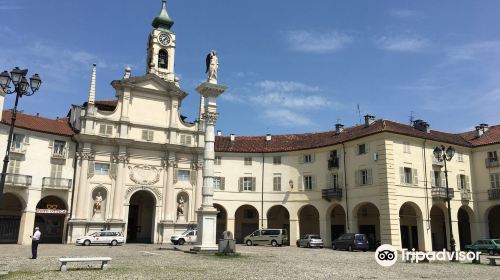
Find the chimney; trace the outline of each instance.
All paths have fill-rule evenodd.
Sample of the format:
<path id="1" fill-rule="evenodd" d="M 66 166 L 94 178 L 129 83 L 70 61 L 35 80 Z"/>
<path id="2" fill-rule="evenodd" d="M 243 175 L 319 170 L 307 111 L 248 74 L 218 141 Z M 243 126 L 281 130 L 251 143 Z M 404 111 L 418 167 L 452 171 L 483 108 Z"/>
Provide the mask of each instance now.
<path id="1" fill-rule="evenodd" d="M 484 124 L 480 124 L 480 125 L 475 127 L 476 133 L 476 137 L 480 137 L 485 133 L 488 131 L 489 127 L 489 126 L 490 125 L 482 123 Z"/>
<path id="2" fill-rule="evenodd" d="M 221 130 L 217 130 L 217 136 L 222 136 L 222 131 Z"/>
<path id="3" fill-rule="evenodd" d="M 343 125 L 339 123 L 338 123 L 336 124 L 335 125 L 335 130 L 338 135 L 340 133 L 343 132 L 344 129 L 344 125 Z"/>
<path id="4" fill-rule="evenodd" d="M 480 127 L 483 131 L 483 133 L 486 133 L 488 131 L 489 127 L 489 125 L 484 123 L 483 123 L 479 125 Z"/>
<path id="5" fill-rule="evenodd" d="M 367 127 L 374 123 L 375 119 L 375 116 L 373 116 L 368 114 L 364 116 L 365 123 L 365 127 Z"/>
<path id="6" fill-rule="evenodd" d="M 271 141 L 272 138 L 271 134 L 266 134 L 266 141 Z"/>
<path id="7" fill-rule="evenodd" d="M 231 132 L 230 137 L 230 141 L 233 142 L 235 141 L 235 134 L 232 134 Z"/>
<path id="8" fill-rule="evenodd" d="M 413 127 L 418 130 L 423 132 L 430 133 L 430 125 L 426 122 L 422 120 L 418 119 L 413 122 Z"/>

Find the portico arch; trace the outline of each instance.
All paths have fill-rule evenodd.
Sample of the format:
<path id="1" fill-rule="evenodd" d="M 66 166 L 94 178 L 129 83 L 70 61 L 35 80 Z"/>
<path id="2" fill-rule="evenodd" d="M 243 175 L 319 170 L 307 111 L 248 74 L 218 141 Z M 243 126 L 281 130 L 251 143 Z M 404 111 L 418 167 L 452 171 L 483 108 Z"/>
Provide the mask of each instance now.
<path id="1" fill-rule="evenodd" d="M 155 218 L 157 201 L 153 193 L 147 190 L 139 190 L 132 194 L 129 201 L 129 207 L 127 225 L 127 243 L 153 243 L 154 239 Z"/>
<path id="2" fill-rule="evenodd" d="M 330 221 L 330 231 L 331 241 L 335 240 L 336 239 L 346 232 L 346 214 L 344 208 L 339 204 L 335 204 L 337 205 L 332 206 L 327 217 L 329 217 Z"/>
<path id="3" fill-rule="evenodd" d="M 487 213 L 487 217 L 489 232 L 489 237 L 493 239 L 493 238 L 497 239 L 500 238 L 500 205 L 496 205 L 491 208 L 490 209 Z"/>
<path id="4" fill-rule="evenodd" d="M 254 206 L 248 205 L 242 205 L 236 210 L 235 215 L 235 231 L 234 236 L 237 242 L 242 244 L 244 237 L 250 234 L 259 228 L 259 214 L 257 210 Z"/>
<path id="5" fill-rule="evenodd" d="M 288 237 L 290 233 L 290 217 L 289 212 L 284 206 L 280 205 L 274 205 L 268 210 L 267 215 L 267 224 L 268 222 L 267 228 L 276 229 L 286 229 L 287 231 Z"/>
<path id="6" fill-rule="evenodd" d="M 306 205 L 299 209 L 298 213 L 299 221 L 299 228 L 300 236 L 307 234 L 320 234 L 319 213 L 315 206 L 310 205 Z"/>
<path id="7" fill-rule="evenodd" d="M 448 241 L 447 238 L 447 230 L 445 214 L 444 210 L 444 206 L 440 205 L 433 205 L 430 212 L 431 223 L 431 227 L 432 249 L 435 251 L 440 251 L 447 248 Z"/>
<path id="8" fill-rule="evenodd" d="M 217 240 L 222 238 L 222 233 L 227 230 L 227 212 L 225 208 L 222 205 L 213 203 L 213 205 L 217 210 L 219 212 L 217 215 L 216 237 L 216 241 Z"/>
<path id="9" fill-rule="evenodd" d="M 473 242 L 472 239 L 472 231 L 471 222 L 472 224 L 474 218 L 474 214 L 472 210 L 470 207 L 463 205 L 464 206 L 460 207 L 457 213 L 458 228 L 459 234 L 459 244 L 461 249 L 465 248 L 465 245 L 471 244 Z"/>
<path id="10" fill-rule="evenodd" d="M 0 203 L 0 244 L 11 243 L 17 243 L 19 234 L 20 223 L 23 210 L 25 207 L 24 201 L 14 194 L 10 193 L 5 193 L 1 196 Z"/>
<path id="11" fill-rule="evenodd" d="M 42 198 L 38 203 L 36 207 L 35 226 L 39 227 L 42 234 L 41 238 L 40 243 L 63 243 L 65 217 L 67 213 L 67 206 L 65 201 L 59 197 L 54 195 L 50 195 Z"/>
<path id="12" fill-rule="evenodd" d="M 377 240 L 381 240 L 380 229 L 380 214 L 378 208 L 373 203 L 369 202 L 364 202 L 357 205 L 354 209 L 353 214 L 357 218 L 358 232 L 366 235 L 368 239 L 370 245 L 370 249 L 374 249 Z"/>
<path id="13" fill-rule="evenodd" d="M 419 207 L 415 203 L 411 202 L 406 202 L 400 207 L 399 214 L 400 229 L 401 239 L 401 244 L 402 248 L 410 250 L 414 249 L 418 250 L 425 245 L 424 237 L 424 230 L 423 226 L 422 213 Z"/>

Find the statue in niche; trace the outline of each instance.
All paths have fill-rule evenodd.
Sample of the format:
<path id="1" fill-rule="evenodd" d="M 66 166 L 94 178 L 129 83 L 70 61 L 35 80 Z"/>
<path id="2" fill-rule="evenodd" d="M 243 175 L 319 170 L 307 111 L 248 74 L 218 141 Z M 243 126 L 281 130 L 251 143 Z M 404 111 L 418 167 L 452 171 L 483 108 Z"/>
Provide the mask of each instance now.
<path id="1" fill-rule="evenodd" d="M 208 78 L 208 82 L 211 83 L 217 83 L 218 69 L 219 64 L 218 62 L 218 58 L 216 53 L 217 52 L 213 50 L 207 55 L 206 60 L 206 71 Z"/>
<path id="2" fill-rule="evenodd" d="M 177 218 L 180 219 L 178 218 L 184 215 L 184 206 L 185 202 L 182 196 L 180 196 L 178 201 L 177 210 Z"/>
<path id="3" fill-rule="evenodd" d="M 101 212 L 101 206 L 103 198 L 102 197 L 100 192 L 98 192 L 95 198 L 94 203 L 94 213 Z"/>

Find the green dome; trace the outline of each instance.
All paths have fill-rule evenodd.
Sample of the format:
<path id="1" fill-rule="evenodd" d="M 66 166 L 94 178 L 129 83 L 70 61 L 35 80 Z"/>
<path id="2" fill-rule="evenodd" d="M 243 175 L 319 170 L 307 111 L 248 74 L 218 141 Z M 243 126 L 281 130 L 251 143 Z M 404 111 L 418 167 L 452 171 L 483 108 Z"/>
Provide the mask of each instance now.
<path id="1" fill-rule="evenodd" d="M 152 23 L 152 26 L 155 28 L 161 28 L 169 30 L 172 26 L 173 26 L 174 22 L 168 15 L 166 7 L 166 0 L 162 0 L 162 9 L 160 15 L 155 18 Z"/>

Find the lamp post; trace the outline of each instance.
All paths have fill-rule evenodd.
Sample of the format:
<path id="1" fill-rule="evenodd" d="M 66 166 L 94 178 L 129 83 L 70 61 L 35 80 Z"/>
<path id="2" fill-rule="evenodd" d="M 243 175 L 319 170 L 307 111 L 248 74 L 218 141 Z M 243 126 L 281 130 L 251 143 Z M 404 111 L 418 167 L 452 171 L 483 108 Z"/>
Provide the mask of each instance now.
<path id="1" fill-rule="evenodd" d="M 455 252 L 455 240 L 453 236 L 451 211 L 450 200 L 451 200 L 450 195 L 448 179 L 447 161 L 451 161 L 455 153 L 455 149 L 451 146 L 447 148 L 443 145 L 435 147 L 433 153 L 436 159 L 440 162 L 444 163 L 446 187 L 446 198 L 447 204 L 448 218 L 450 237 L 450 248 L 453 256 L 452 260 L 455 260 L 456 255 L 452 253 Z"/>
<path id="2" fill-rule="evenodd" d="M 10 151 L 14 128 L 16 119 L 18 102 L 20 97 L 33 95 L 39 88 L 42 82 L 38 74 L 34 74 L 30 79 L 29 84 L 26 78 L 29 69 L 20 70 L 17 66 L 9 74 L 7 71 L 3 71 L 0 75 L 0 86 L 2 91 L 7 94 L 15 94 L 16 96 L 14 107 L 12 113 L 9 133 L 7 143 L 6 151 L 3 163 L 2 173 L 0 175 L 0 198 L 2 196 L 6 178 L 6 174 L 9 161 Z M 13 88 L 11 91 L 11 81 Z"/>

